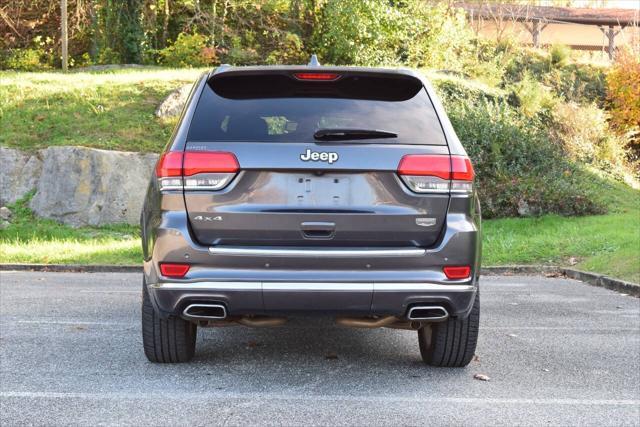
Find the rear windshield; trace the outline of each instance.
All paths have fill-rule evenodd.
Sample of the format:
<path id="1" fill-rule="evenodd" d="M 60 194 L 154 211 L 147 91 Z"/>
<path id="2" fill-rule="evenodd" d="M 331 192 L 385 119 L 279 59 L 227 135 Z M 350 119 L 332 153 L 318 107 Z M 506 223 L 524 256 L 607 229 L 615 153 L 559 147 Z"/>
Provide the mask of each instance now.
<path id="1" fill-rule="evenodd" d="M 380 130 L 397 134 L 395 138 L 372 138 L 352 141 L 362 143 L 446 145 L 442 129 L 428 95 L 420 82 L 413 78 L 366 76 L 344 76 L 336 82 L 300 82 L 287 75 L 237 76 L 213 78 L 205 87 L 197 105 L 188 135 L 188 141 L 314 142 L 314 132 L 323 129 L 353 129 Z M 348 138 L 335 143 L 349 142 Z"/>

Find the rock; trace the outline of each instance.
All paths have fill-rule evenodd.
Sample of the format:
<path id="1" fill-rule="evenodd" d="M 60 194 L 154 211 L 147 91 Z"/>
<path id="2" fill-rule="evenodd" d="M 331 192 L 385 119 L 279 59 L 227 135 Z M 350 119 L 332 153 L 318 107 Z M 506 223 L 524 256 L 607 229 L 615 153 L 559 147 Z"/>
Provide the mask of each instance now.
<path id="1" fill-rule="evenodd" d="M 51 147 L 42 151 L 43 158 L 42 175 L 30 207 L 39 216 L 56 220 L 72 226 L 97 226 L 115 223 L 138 224 L 144 198 L 152 171 L 158 156 L 154 154 L 147 154 L 100 150 L 81 147 Z"/>
<path id="2" fill-rule="evenodd" d="M 479 374 L 475 374 L 473 378 L 477 380 L 484 381 L 490 381 L 490 377 L 484 374 L 478 373 Z"/>
<path id="3" fill-rule="evenodd" d="M 526 200 L 522 199 L 519 199 L 517 207 L 517 211 L 520 216 L 531 216 L 531 210 Z"/>
<path id="4" fill-rule="evenodd" d="M 0 218 L 1 220 L 5 220 L 7 221 L 11 219 L 12 213 L 10 209 L 4 206 L 0 207 Z"/>
<path id="5" fill-rule="evenodd" d="M 0 147 L 0 161 L 2 165 L 0 169 L 0 204 L 11 204 L 23 198 L 28 193 L 37 187 L 41 172 L 42 164 L 38 154 L 28 154 L 16 149 Z"/>
<path id="6" fill-rule="evenodd" d="M 180 115 L 193 85 L 191 84 L 187 84 L 171 92 L 162 102 L 155 111 L 155 115 L 160 118 L 167 118 L 176 117 Z"/>

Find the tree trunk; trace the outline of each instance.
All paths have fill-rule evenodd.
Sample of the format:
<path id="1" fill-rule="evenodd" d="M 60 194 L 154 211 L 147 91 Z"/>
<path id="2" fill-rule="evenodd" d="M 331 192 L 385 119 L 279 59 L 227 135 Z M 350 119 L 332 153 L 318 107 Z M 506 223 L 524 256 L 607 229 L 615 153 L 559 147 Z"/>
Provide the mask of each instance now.
<path id="1" fill-rule="evenodd" d="M 68 72 L 68 33 L 67 10 L 67 0 L 61 0 L 61 44 L 62 68 L 63 72 Z"/>
<path id="2" fill-rule="evenodd" d="M 170 13 L 170 0 L 164 0 L 164 16 L 162 33 L 161 46 L 163 48 L 167 46 L 168 32 Z"/>

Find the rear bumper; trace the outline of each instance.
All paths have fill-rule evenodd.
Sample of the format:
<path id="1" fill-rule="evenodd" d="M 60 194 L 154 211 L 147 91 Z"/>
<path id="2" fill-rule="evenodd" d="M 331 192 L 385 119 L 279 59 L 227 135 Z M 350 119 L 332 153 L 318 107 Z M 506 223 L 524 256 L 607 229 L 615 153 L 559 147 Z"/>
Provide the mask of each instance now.
<path id="1" fill-rule="evenodd" d="M 157 311 L 162 315 L 180 315 L 188 304 L 203 302 L 224 304 L 229 315 L 319 314 L 338 314 L 350 316 L 385 315 L 405 316 L 411 304 L 443 305 L 452 316 L 464 317 L 470 312 L 477 289 L 480 266 L 481 240 L 479 209 L 473 208 L 473 199 L 452 198 L 442 238 L 434 248 L 307 248 L 225 247 L 200 245 L 192 236 L 184 210 L 164 210 L 146 218 L 152 227 L 143 230 L 145 259 L 144 272 L 150 295 Z M 191 267 L 184 279 L 170 279 L 159 274 L 159 262 L 189 263 Z M 461 281 L 448 280 L 441 269 L 447 265 L 471 265 L 471 278 Z"/>
<path id="2" fill-rule="evenodd" d="M 404 317 L 411 306 L 417 304 L 423 304 L 444 306 L 452 316 L 465 317 L 471 309 L 476 291 L 476 285 L 470 281 L 443 284 L 439 283 L 415 282 L 396 283 L 392 282 L 271 282 L 249 281 L 198 281 L 194 282 L 159 282 L 148 286 L 154 304 L 161 313 L 180 315 L 189 304 L 206 302 L 223 304 L 230 316 L 251 314 L 276 315 L 304 313 L 309 314 L 342 314 L 366 316 L 371 315 L 390 315 Z"/>

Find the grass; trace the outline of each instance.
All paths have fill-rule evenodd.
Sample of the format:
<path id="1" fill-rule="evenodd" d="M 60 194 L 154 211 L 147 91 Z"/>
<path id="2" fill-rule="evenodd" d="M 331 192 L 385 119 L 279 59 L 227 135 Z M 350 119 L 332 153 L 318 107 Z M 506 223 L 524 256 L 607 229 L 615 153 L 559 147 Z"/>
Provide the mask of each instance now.
<path id="1" fill-rule="evenodd" d="M 603 215 L 576 217 L 563 217 L 555 215 L 548 215 L 537 218 L 508 218 L 483 221 L 483 265 L 525 264 L 542 264 L 566 266 L 599 273 L 640 283 L 640 192 L 618 182 L 602 189 L 604 193 L 602 197 L 610 208 L 610 213 Z"/>
<path id="2" fill-rule="evenodd" d="M 13 213 L 10 225 L 5 229 L 0 231 L 0 262 L 5 263 L 81 264 L 112 264 L 121 265 L 142 264 L 142 254 L 138 227 L 123 225 L 96 228 L 86 227 L 76 229 L 60 224 L 55 221 L 35 217 L 28 207 L 29 197 L 9 206 Z"/>
<path id="3" fill-rule="evenodd" d="M 65 74 L 53 72 L 45 73 L 32 73 L 0 71 L 0 145 L 31 151 L 49 146 L 74 145 L 113 150 L 158 152 L 165 146 L 175 122 L 158 120 L 154 115 L 155 108 L 169 92 L 183 84 L 194 82 L 201 70 L 190 70 L 152 69 L 124 69 L 107 72 L 84 72 Z"/>

